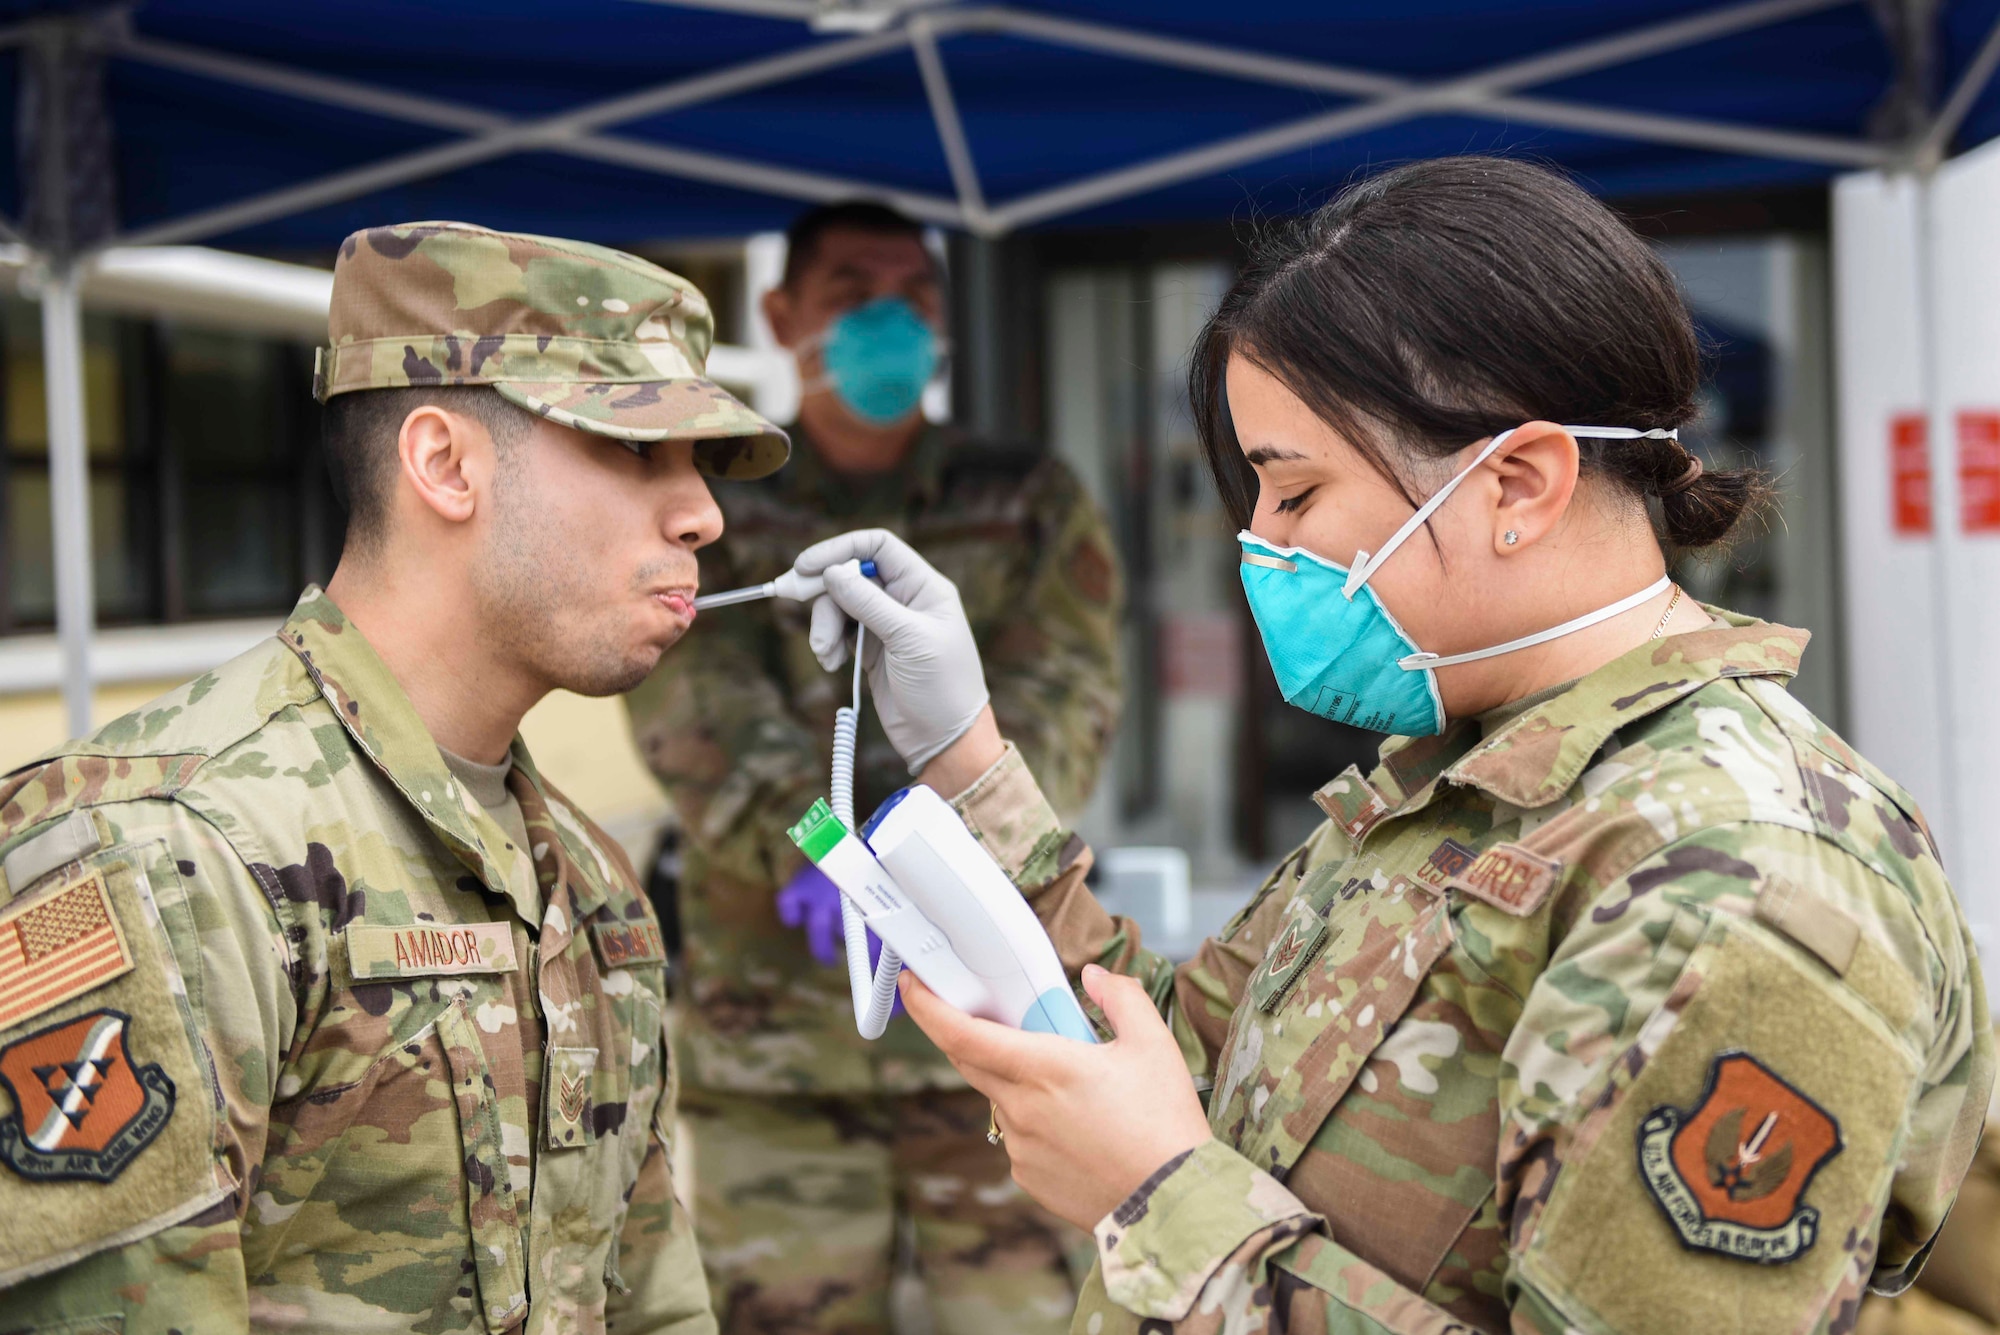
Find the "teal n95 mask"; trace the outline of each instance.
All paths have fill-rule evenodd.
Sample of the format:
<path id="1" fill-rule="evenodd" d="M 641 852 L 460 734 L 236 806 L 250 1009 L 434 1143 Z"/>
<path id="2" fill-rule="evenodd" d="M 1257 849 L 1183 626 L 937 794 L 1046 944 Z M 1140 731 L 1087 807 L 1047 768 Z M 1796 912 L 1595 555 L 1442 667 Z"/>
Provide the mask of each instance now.
<path id="1" fill-rule="evenodd" d="M 1512 429 L 1496 436 L 1467 467 L 1440 488 L 1392 536 L 1377 554 L 1358 551 L 1350 568 L 1298 547 L 1279 548 L 1245 530 L 1237 535 L 1242 548 L 1240 572 L 1246 596 L 1285 701 L 1308 712 L 1368 730 L 1414 736 L 1442 733 L 1445 717 L 1434 669 L 1504 655 L 1568 635 L 1639 606 L 1670 587 L 1669 575 L 1619 601 L 1549 629 L 1485 649 L 1444 657 L 1419 649 L 1369 585 L 1373 575 L 1448 498 L 1458 485 L 1511 437 Z M 1605 439 L 1678 438 L 1677 430 L 1566 426 L 1572 436 Z"/>
<path id="2" fill-rule="evenodd" d="M 909 301 L 891 295 L 848 310 L 834 320 L 814 341 L 820 352 L 824 378 L 807 388 L 829 387 L 853 416 L 872 425 L 887 426 L 906 419 L 919 408 L 924 390 L 937 371 L 943 349 L 937 333 Z"/>

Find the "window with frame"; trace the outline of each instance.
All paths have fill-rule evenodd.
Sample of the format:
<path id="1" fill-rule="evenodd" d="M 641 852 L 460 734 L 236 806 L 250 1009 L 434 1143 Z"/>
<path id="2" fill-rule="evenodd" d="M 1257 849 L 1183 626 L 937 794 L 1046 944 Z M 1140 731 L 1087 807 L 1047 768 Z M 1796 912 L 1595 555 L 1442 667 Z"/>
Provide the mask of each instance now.
<path id="1" fill-rule="evenodd" d="M 318 410 L 310 395 L 312 348 L 306 344 L 167 321 L 116 316 L 86 313 L 84 364 L 94 591 L 99 623 L 110 627 L 285 614 L 304 584 L 330 577 L 344 534 L 344 518 L 328 486 L 320 444 Z M 46 632 L 54 623 L 54 573 L 39 307 L 11 295 L 0 301 L 0 634 Z"/>

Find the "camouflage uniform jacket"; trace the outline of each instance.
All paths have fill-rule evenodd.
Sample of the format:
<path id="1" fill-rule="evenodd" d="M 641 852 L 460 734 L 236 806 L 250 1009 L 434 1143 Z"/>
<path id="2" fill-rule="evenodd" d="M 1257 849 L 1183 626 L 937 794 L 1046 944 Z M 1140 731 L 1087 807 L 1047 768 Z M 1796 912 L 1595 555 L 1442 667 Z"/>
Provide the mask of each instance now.
<path id="1" fill-rule="evenodd" d="M 771 600 L 704 613 L 680 647 L 629 700 L 638 742 L 684 820 L 686 858 L 682 889 L 690 1005 L 680 1036 L 690 1085 L 748 1093 L 862 1093 L 962 1087 L 961 1079 L 912 1022 L 899 1017 L 875 1044 L 857 1037 L 845 969 L 815 962 L 802 933 L 779 922 L 773 896 L 802 862 L 784 830 L 827 790 L 834 713 L 849 697 L 851 673 L 822 670 L 807 644 L 807 605 Z M 836 475 L 807 447 L 774 479 L 753 485 L 718 482 L 714 488 L 727 520 L 724 538 L 700 552 L 702 589 L 723 590 L 774 579 L 811 543 L 859 527 L 895 530 L 956 583 L 982 652 L 996 716 L 1037 768 L 1057 809 L 1073 812 L 1087 798 L 1116 720 L 1119 698 L 1116 640 L 1122 598 L 1119 573 L 1103 517 L 1065 465 L 1038 453 L 1000 449 L 934 427 L 923 434 L 904 466 L 868 480 Z M 911 780 L 864 705 L 855 806 L 864 813 Z"/>
<path id="2" fill-rule="evenodd" d="M 0 782 L 0 1073 L 7 1097 L 0 1104 L 0 1301 L 8 1328 L 100 1332 L 301 1330 L 461 1332 L 715 1330 L 685 1211 L 675 1209 L 667 1149 L 673 1108 L 664 1027 L 665 982 L 659 928 L 620 849 L 542 780 L 517 740 L 511 781 L 534 846 L 519 850 L 457 785 L 394 677 L 322 592 L 309 588 L 277 638 Z"/>
<path id="3" fill-rule="evenodd" d="M 1081 1300 L 1076 1329 L 1094 1335 L 1136 1329 L 1443 1332 L 1836 1331 L 1850 1329 L 1864 1287 L 1907 1284 L 1944 1217 L 1977 1141 L 1994 1064 L 1983 985 L 1964 921 L 1914 802 L 1788 695 L 1805 634 L 1723 613 L 1709 628 L 1643 646 L 1506 720 L 1460 722 L 1438 738 L 1389 740 L 1371 775 L 1350 768 L 1315 795 L 1329 818 L 1197 958 L 1175 971 L 1082 889 L 1088 853 L 1061 830 L 1017 756 L 1006 756 L 958 805 L 1027 892 L 1071 969 L 1093 960 L 1143 979 L 1169 1020 L 1205 1095 L 1214 1139 L 1163 1168 L 1097 1226 L 1100 1266 Z"/>

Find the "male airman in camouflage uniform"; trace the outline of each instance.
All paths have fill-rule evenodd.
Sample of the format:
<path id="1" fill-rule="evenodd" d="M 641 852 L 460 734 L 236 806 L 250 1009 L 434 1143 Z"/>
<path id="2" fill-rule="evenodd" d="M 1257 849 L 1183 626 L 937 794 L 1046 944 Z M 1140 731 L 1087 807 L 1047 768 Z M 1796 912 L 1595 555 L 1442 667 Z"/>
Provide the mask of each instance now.
<path id="1" fill-rule="evenodd" d="M 526 705 L 555 685 L 608 693 L 641 678 L 686 622 L 666 604 L 692 594 L 693 548 L 720 530 L 701 472 L 749 478 L 780 466 L 784 436 L 701 376 L 711 325 L 702 295 L 671 273 L 603 248 L 445 223 L 357 232 L 341 250 L 319 386 L 331 414 L 389 411 L 376 436 L 342 435 L 350 539 L 330 591 L 308 588 L 278 635 L 230 663 L 0 781 L 0 1325 L 46 1331 L 713 1331 L 690 1223 L 669 1177 L 673 1103 L 661 934 L 622 851 L 539 774 L 514 729 Z M 595 496 L 583 519 L 610 536 L 590 551 L 552 549 L 545 524 L 578 516 L 537 484 L 552 478 Z M 541 641 L 452 624 L 470 605 L 478 618 L 540 621 Z M 488 761 L 442 742 L 483 732 L 493 739 Z M 554 579 L 568 603 L 555 617 L 535 601 Z M 517 563 L 556 554 L 537 582 Z"/>
<path id="2" fill-rule="evenodd" d="M 1071 970 L 1092 962 L 1140 978 L 1170 1023 L 1206 1102 L 1213 1139 L 1168 1162 L 1096 1227 L 1101 1263 L 1079 1305 L 1076 1331 L 1636 1332 L 1640 1330 L 1850 1332 L 1865 1291 L 1905 1287 L 1921 1266 L 1977 1146 L 1994 1074 L 1993 1034 L 1973 943 L 1916 804 L 1787 694 L 1806 634 L 1713 610 L 1710 626 L 1645 645 L 1564 687 L 1424 739 L 1392 738 L 1372 774 L 1349 768 L 1315 795 L 1329 818 L 1196 959 L 1176 971 L 1087 895 L 1088 850 L 1065 832 L 1017 753 L 1007 753 L 956 805 L 1029 896 Z"/>
<path id="3" fill-rule="evenodd" d="M 684 820 L 688 1009 L 681 1029 L 687 1116 L 695 1138 L 697 1225 L 725 1331 L 883 1329 L 898 1212 L 913 1217 L 917 1255 L 935 1315 L 946 1333 L 1064 1329 L 1074 1300 L 1071 1258 L 1089 1242 L 1018 1192 L 1003 1152 L 985 1141 L 988 1108 L 906 1017 L 873 1044 L 858 1038 L 844 966 L 810 954 L 806 937 L 781 923 L 778 895 L 806 865 L 784 832 L 827 787 L 834 711 L 848 700 L 848 678 L 821 670 L 809 647 L 805 606 L 773 601 L 705 612 L 681 651 L 630 698 L 636 738 Z M 941 318 L 937 273 L 916 225 L 870 205 L 810 213 L 794 227 L 787 279 L 770 309 L 781 340 L 799 349 L 809 388 L 795 432 L 806 444 L 774 486 L 719 488 L 728 536 L 702 553 L 702 587 L 722 590 L 776 578 L 809 543 L 855 526 L 899 531 L 955 580 L 985 657 L 994 708 L 1068 812 L 1087 799 L 1116 718 L 1120 579 L 1103 518 L 1065 466 L 1038 453 L 1005 449 L 906 417 L 883 426 L 858 419 L 825 384 L 815 346 L 831 318 L 872 301 L 901 297 L 934 324 Z M 864 813 L 911 778 L 865 707 L 855 805 Z"/>

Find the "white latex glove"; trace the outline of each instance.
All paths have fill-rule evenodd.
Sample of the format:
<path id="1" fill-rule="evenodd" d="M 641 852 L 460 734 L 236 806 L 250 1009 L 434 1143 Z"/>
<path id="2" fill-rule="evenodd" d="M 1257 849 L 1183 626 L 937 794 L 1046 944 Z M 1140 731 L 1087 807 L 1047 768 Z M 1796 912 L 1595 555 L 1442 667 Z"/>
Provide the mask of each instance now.
<path id="1" fill-rule="evenodd" d="M 854 531 L 814 545 L 797 556 L 794 568 L 800 575 L 825 575 L 826 591 L 812 606 L 810 641 L 817 658 L 831 672 L 848 660 L 848 619 L 867 627 L 864 664 L 875 706 L 888 737 L 914 775 L 971 728 L 989 700 L 977 647 L 954 585 L 897 536 L 881 528 Z M 856 561 L 873 560 L 880 585 L 861 574 Z"/>

